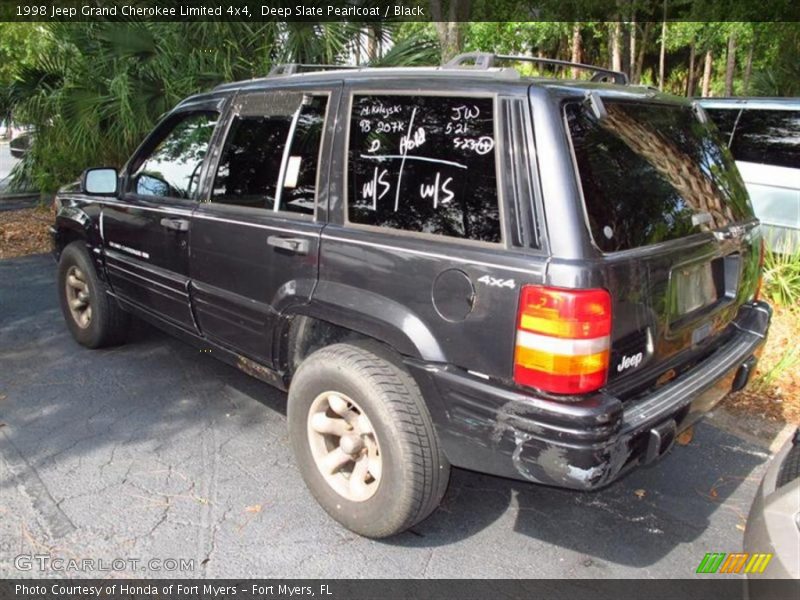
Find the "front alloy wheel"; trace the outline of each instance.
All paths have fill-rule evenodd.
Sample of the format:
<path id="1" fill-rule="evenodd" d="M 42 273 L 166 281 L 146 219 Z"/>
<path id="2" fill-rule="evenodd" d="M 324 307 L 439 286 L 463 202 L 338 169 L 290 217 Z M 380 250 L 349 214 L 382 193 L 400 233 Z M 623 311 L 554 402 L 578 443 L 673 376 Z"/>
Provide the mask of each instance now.
<path id="1" fill-rule="evenodd" d="M 92 307 L 90 291 L 85 275 L 81 269 L 74 265 L 69 267 L 65 281 L 65 290 L 67 302 L 70 314 L 76 325 L 82 329 L 88 328 L 91 322 L 92 316 Z"/>
<path id="2" fill-rule="evenodd" d="M 107 294 L 105 285 L 99 278 L 83 241 L 77 240 L 67 245 L 60 254 L 58 268 L 57 282 L 60 306 L 68 328 L 76 341 L 89 348 L 97 348 L 118 343 L 123 340 L 127 325 L 127 314 L 122 311 L 115 299 Z"/>

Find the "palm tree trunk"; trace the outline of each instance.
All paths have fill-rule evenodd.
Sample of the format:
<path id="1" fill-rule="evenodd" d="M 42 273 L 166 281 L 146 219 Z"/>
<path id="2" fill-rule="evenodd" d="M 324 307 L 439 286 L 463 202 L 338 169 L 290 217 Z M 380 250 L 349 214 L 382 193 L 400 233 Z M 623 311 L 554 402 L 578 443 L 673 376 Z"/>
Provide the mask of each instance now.
<path id="1" fill-rule="evenodd" d="M 582 40 L 580 28 L 580 25 L 577 21 L 573 26 L 571 53 L 571 61 L 578 63 L 582 62 Z M 577 78 L 579 74 L 577 68 L 572 68 L 571 75 L 573 79 Z"/>
<path id="2" fill-rule="evenodd" d="M 643 32 L 642 40 L 636 64 L 635 82 L 640 82 L 642 75 L 645 55 L 646 49 L 649 43 L 653 25 L 651 21 L 646 21 Z"/>
<path id="3" fill-rule="evenodd" d="M 611 68 L 616 71 L 622 71 L 621 36 L 621 21 L 615 21 L 612 26 L 611 36 L 612 46 L 612 63 Z"/>
<path id="4" fill-rule="evenodd" d="M 725 95 L 729 97 L 733 95 L 733 88 L 736 60 L 736 33 L 731 33 L 728 40 L 727 56 L 725 82 Z"/>
<path id="5" fill-rule="evenodd" d="M 367 27 L 367 46 L 366 50 L 367 54 L 367 60 L 371 62 L 375 61 L 377 57 L 377 41 L 376 37 L 375 32 L 371 27 Z"/>
<path id="6" fill-rule="evenodd" d="M 433 21 L 434 21 L 441 50 L 443 62 L 446 62 L 461 52 L 463 46 L 462 31 L 458 19 L 465 20 L 469 13 L 470 0 L 450 0 L 448 8 L 448 21 L 443 21 L 443 13 L 442 0 L 429 0 L 429 4 Z"/>
<path id="7" fill-rule="evenodd" d="M 636 52 L 636 33 L 637 27 L 635 19 L 635 15 L 632 15 L 632 20 L 630 24 L 630 35 L 629 40 L 630 50 L 629 59 L 630 63 L 629 72 L 630 78 L 632 83 L 639 83 L 635 78 Z"/>
<path id="8" fill-rule="evenodd" d="M 702 97 L 709 97 L 710 93 L 710 83 L 712 71 L 712 52 L 710 49 L 706 51 L 702 84 Z"/>
<path id="9" fill-rule="evenodd" d="M 748 95 L 749 93 L 753 59 L 754 53 L 755 39 L 750 46 L 748 52 L 745 69 L 743 81 L 743 88 L 744 95 Z"/>
<path id="10" fill-rule="evenodd" d="M 664 3 L 661 40 L 659 67 L 659 90 L 663 91 L 664 87 L 666 53 L 667 19 L 667 0 L 664 0 Z"/>
<path id="11" fill-rule="evenodd" d="M 693 39 L 690 45 L 689 65 L 687 79 L 687 89 L 686 93 L 687 97 L 691 97 L 694 95 L 695 85 L 695 73 L 696 51 L 695 43 Z"/>

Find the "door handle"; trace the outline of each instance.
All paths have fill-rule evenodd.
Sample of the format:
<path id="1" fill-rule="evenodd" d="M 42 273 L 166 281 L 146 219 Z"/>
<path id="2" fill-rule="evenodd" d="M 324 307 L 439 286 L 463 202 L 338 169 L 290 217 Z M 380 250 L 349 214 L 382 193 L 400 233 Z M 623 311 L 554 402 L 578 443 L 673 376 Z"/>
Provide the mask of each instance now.
<path id="1" fill-rule="evenodd" d="M 308 254 L 310 246 L 308 239 L 300 238 L 288 238 L 275 235 L 267 237 L 267 244 L 276 248 L 297 254 Z"/>
<path id="2" fill-rule="evenodd" d="M 185 219 L 169 218 L 162 218 L 160 221 L 161 226 L 165 227 L 165 228 L 177 231 L 189 231 L 189 221 Z"/>

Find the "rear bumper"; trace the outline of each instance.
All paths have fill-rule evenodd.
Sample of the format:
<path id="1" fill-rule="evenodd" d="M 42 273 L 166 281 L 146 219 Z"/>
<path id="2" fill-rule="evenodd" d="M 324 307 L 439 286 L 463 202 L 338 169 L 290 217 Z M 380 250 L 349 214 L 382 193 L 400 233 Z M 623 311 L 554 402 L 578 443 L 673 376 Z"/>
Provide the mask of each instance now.
<path id="1" fill-rule="evenodd" d="M 726 343 L 689 371 L 644 398 L 623 403 L 611 395 L 599 393 L 578 402 L 556 402 L 482 379 L 456 367 L 408 361 L 426 397 L 447 457 L 453 465 L 487 473 L 561 487 L 585 490 L 604 486 L 632 467 L 654 461 L 669 450 L 676 434 L 689 426 L 714 407 L 736 385 L 738 389 L 745 385 L 764 344 L 772 313 L 768 303 L 757 302 L 743 307 L 735 326 L 737 331 Z"/>

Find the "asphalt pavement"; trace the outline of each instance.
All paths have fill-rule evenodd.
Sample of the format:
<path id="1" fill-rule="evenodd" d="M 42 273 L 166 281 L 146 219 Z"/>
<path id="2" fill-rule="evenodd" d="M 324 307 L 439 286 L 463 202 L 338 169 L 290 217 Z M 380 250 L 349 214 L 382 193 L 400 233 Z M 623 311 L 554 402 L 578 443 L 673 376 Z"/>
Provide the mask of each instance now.
<path id="1" fill-rule="evenodd" d="M 293 461 L 287 437 L 284 394 L 146 325 L 133 326 L 129 344 L 96 352 L 77 345 L 68 334 L 57 305 L 53 261 L 46 255 L 0 261 L 0 577 L 39 576 L 40 572 L 20 570 L 18 556 L 43 553 L 54 557 L 141 561 L 118 575 L 152 576 L 361 578 L 384 577 L 443 577 L 610 578 L 691 577 L 706 552 L 738 552 L 741 548 L 744 523 L 769 451 L 719 427 L 713 418 L 698 426 L 691 444 L 677 447 L 654 467 L 639 469 L 603 491 L 577 494 L 455 469 L 441 508 L 411 531 L 381 542 L 361 538 L 340 527 L 319 508 L 305 487 Z M 182 571 L 159 571 L 153 560 L 186 559 L 191 566 Z M 75 576 L 108 575 L 89 571 L 53 574 Z"/>

